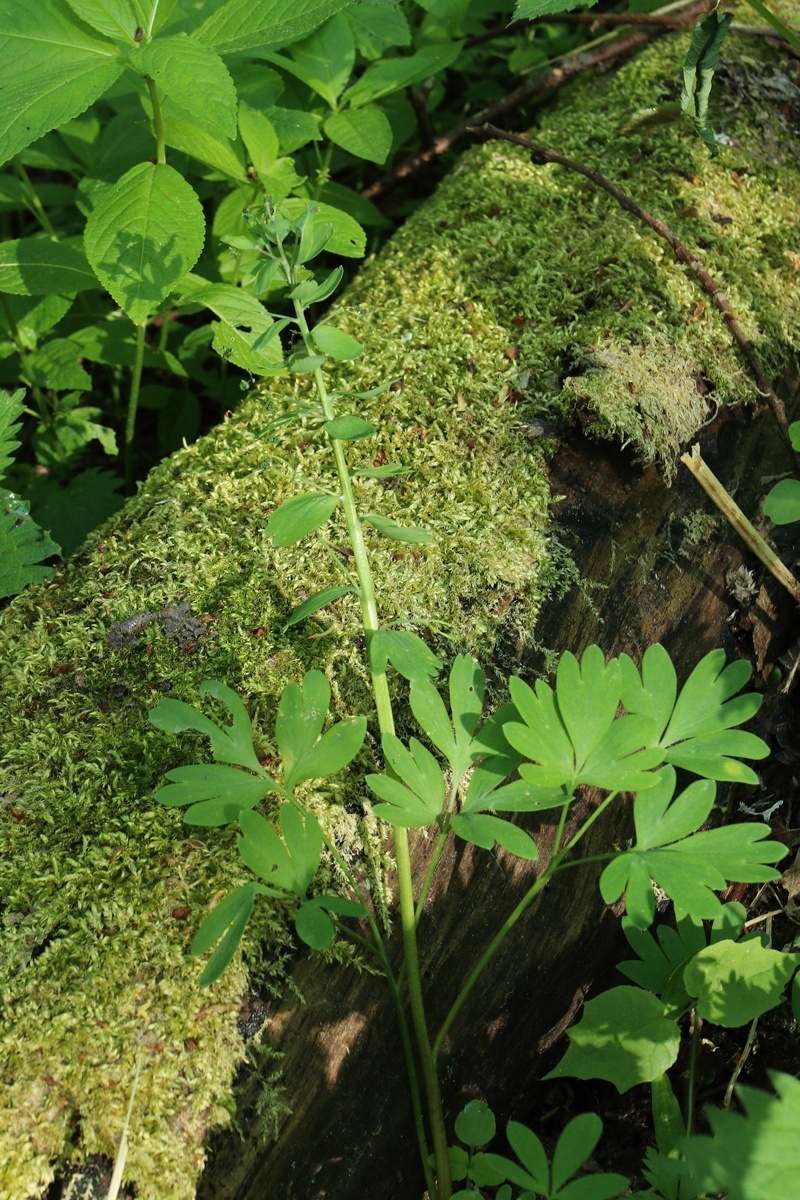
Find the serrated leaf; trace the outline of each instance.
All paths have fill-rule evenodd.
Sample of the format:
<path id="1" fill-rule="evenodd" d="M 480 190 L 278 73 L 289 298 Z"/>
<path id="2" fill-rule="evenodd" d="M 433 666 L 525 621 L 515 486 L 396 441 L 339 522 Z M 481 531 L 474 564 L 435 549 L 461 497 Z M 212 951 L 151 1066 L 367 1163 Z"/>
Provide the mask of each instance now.
<path id="1" fill-rule="evenodd" d="M 232 53 L 298 39 L 347 6 L 352 0 L 229 0 L 213 12 L 193 35 L 201 43 L 214 46 L 218 53 Z"/>
<path id="2" fill-rule="evenodd" d="M 312 339 L 315 344 L 325 355 L 337 360 L 345 361 L 359 358 L 363 353 L 363 347 L 357 340 L 348 334 L 329 325 L 318 325 L 311 332 Z"/>
<path id="3" fill-rule="evenodd" d="M 394 47 L 411 45 L 411 31 L 407 20 L 403 13 L 396 9 L 366 4 L 351 7 L 346 14 L 349 21 L 359 50 L 364 57 L 371 60 L 377 59 L 384 51 Z"/>
<path id="4" fill-rule="evenodd" d="M 42 560 L 60 552 L 60 547 L 20 508 L 17 496 L 0 489 L 0 598 L 16 595 L 29 584 L 36 584 L 52 576 L 53 568 L 41 565 Z"/>
<path id="5" fill-rule="evenodd" d="M 778 525 L 782 525 L 795 522 L 800 520 L 800 481 L 796 480 L 786 479 L 778 482 L 770 491 L 763 505 L 763 512 L 772 522 Z"/>
<path id="6" fill-rule="evenodd" d="M 194 764 L 169 771 L 165 777 L 171 782 L 156 792 L 156 801 L 167 806 L 192 805 L 184 816 L 185 823 L 206 826 L 225 825 L 236 820 L 241 810 L 252 808 L 265 796 L 278 787 L 272 779 L 246 773 L 232 766 L 215 763 L 211 764 Z"/>
<path id="7" fill-rule="evenodd" d="M 114 83 L 125 69 L 119 48 L 108 41 L 93 36 L 88 27 L 74 19 L 63 0 L 40 0 L 38 4 L 15 3 L 6 5 L 0 44 L 0 61 L 3 83 L 3 103 L 0 118 L 0 163 L 4 163 L 48 132 L 82 113 Z"/>
<path id="8" fill-rule="evenodd" d="M 338 99 L 348 82 L 355 62 L 355 42 L 350 25 L 344 16 L 337 14 L 320 27 L 314 34 L 289 48 L 290 60 L 283 57 L 280 65 L 294 74 L 325 100 L 332 109 L 336 106 Z M 277 61 L 281 56 L 268 55 L 269 61 Z"/>
<path id="9" fill-rule="evenodd" d="M 680 1031 L 675 1020 L 669 1016 L 666 1006 L 656 997 L 638 988 L 621 986 L 611 989 L 585 1004 L 581 1021 L 569 1030 L 570 1047 L 558 1065 L 545 1079 L 569 1076 L 585 1079 L 597 1078 L 609 1080 L 621 1094 L 637 1084 L 649 1082 L 659 1076 L 675 1062 L 680 1044 Z"/>
<path id="10" fill-rule="evenodd" d="M 462 46 L 460 41 L 426 46 L 413 55 L 380 61 L 369 66 L 355 84 L 342 95 L 342 103 L 353 109 L 364 106 L 378 99 L 430 78 L 453 64 L 460 54 Z"/>
<path id="11" fill-rule="evenodd" d="M 369 104 L 360 108 L 350 109 L 332 114 L 323 124 L 324 131 L 334 144 L 360 159 L 380 164 L 385 163 L 392 146 L 393 135 L 391 124 L 382 109 L 377 104 Z"/>
<path id="12" fill-rule="evenodd" d="M 517 6 L 514 12 L 513 21 L 524 20 L 534 20 L 541 17 L 572 11 L 576 8 L 587 8 L 593 6 L 598 0 L 517 0 Z"/>
<path id="13" fill-rule="evenodd" d="M 400 675 L 409 680 L 426 679 L 439 673 L 443 665 L 441 661 L 429 648 L 419 636 L 409 631 L 382 629 L 374 634 L 369 647 L 370 667 L 375 674 L 384 673 L 387 662 L 391 662 Z"/>
<path id="14" fill-rule="evenodd" d="M 323 427 L 331 438 L 348 441 L 353 441 L 371 437 L 376 431 L 376 427 L 370 422 L 355 416 L 344 416 L 324 423 Z"/>
<path id="15" fill-rule="evenodd" d="M 768 949 L 756 938 L 742 942 L 722 941 L 701 950 L 690 960 L 684 972 L 684 983 L 689 994 L 694 997 L 697 1011 L 701 1017 L 723 1027 L 733 1028 L 746 1024 L 779 1004 L 785 987 L 797 969 L 799 961 L 797 955 Z"/>
<path id="16" fill-rule="evenodd" d="M 278 136 L 273 125 L 265 115 L 245 102 L 239 101 L 239 129 L 251 163 L 259 176 L 266 175 L 275 162 L 279 153 L 279 143 Z"/>
<path id="17" fill-rule="evenodd" d="M 46 341 L 26 359 L 27 375 L 31 385 L 42 389 L 88 391 L 92 385 L 91 377 L 79 361 L 80 350 L 69 338 L 56 338 Z M 96 437 L 100 440 L 107 452 L 115 455 L 117 451 L 115 434 L 110 428 L 100 425 L 92 419 L 102 414 L 100 408 L 71 406 L 68 410 L 63 407 L 55 413 L 55 419 L 44 425 L 43 432 L 61 442 L 67 457 Z"/>
<path id="18" fill-rule="evenodd" d="M 141 324 L 153 313 L 197 261 L 203 248 L 205 225 L 201 204 L 194 190 L 175 169 L 166 164 L 142 163 L 132 169 L 103 196 L 87 221 L 84 243 L 88 260 L 105 287 L 134 323 Z"/>
<path id="19" fill-rule="evenodd" d="M 236 136 L 237 120 L 237 94 L 231 75 L 220 57 L 207 46 L 199 44 L 194 38 L 182 35 L 158 38 L 131 54 L 130 61 L 134 68 L 155 81 L 160 92 L 182 108 L 193 121 L 217 136 L 233 140 Z M 198 104 L 199 95 L 203 101 Z"/>
<path id="20" fill-rule="evenodd" d="M 21 420 L 25 405 L 25 389 L 18 389 L 11 395 L 0 389 L 0 481 L 4 477 L 14 458 L 13 451 L 17 449 L 21 443 L 15 436 L 21 426 Z"/>
<path id="21" fill-rule="evenodd" d="M 74 475 L 64 487 L 51 476 L 38 476 L 32 480 L 29 490 L 32 514 L 39 525 L 48 530 L 59 543 L 65 556 L 73 553 L 83 542 L 89 533 L 124 506 L 124 497 L 118 494 L 125 481 L 112 472 L 91 467 Z"/>
<path id="22" fill-rule="evenodd" d="M 744 1112 L 709 1109 L 707 1113 L 714 1137 L 694 1137 L 683 1146 L 698 1193 L 724 1193 L 731 1200 L 762 1200 L 766 1197 L 792 1196 L 800 1170 L 800 1081 L 791 1075 L 770 1070 L 769 1077 L 777 1095 L 740 1085 L 735 1092 Z"/>
<path id="23" fill-rule="evenodd" d="M 194 119 L 187 116 L 185 110 L 165 98 L 162 108 L 163 131 L 166 145 L 187 155 L 240 183 L 251 182 L 247 175 L 243 149 L 239 144 L 210 131 Z"/>
<path id="24" fill-rule="evenodd" d="M 289 619 L 282 628 L 288 628 L 298 623 L 327 606 L 331 604 L 345 594 L 359 594 L 356 588 L 347 586 L 341 586 L 324 589 L 309 597 L 294 609 Z"/>
<path id="25" fill-rule="evenodd" d="M 418 527 L 404 526 L 390 518 L 385 517 L 378 514 L 369 513 L 364 515 L 362 519 L 376 529 L 381 535 L 393 540 L 413 544 L 427 544 L 433 540 L 433 535 L 427 530 Z"/>
<path id="26" fill-rule="evenodd" d="M 54 242 L 48 238 L 28 237 L 0 242 L 0 292 L 21 295 L 72 294 L 101 286 L 91 268 L 79 243 L 72 239 Z"/>
<path id="27" fill-rule="evenodd" d="M 282 547 L 294 544 L 313 532 L 329 519 L 340 502 L 340 497 L 316 494 L 306 494 L 294 497 L 280 505 L 271 516 L 265 528 L 265 535 L 272 539 L 275 546 Z"/>
<path id="28" fill-rule="evenodd" d="M 314 815 L 307 811 L 303 817 L 292 804 L 287 802 L 282 805 L 279 813 L 280 833 L 257 811 L 241 811 L 239 818 L 242 835 L 238 840 L 239 854 L 246 865 L 270 885 L 280 887 L 304 900 L 308 888 L 317 872 L 323 843 L 322 831 Z"/>
<path id="29" fill-rule="evenodd" d="M 251 723 L 244 705 L 234 691 L 219 681 L 207 680 L 200 685 L 199 693 L 209 695 L 223 703 L 231 713 L 232 721 L 230 725 L 222 726 L 185 702 L 163 697 L 149 713 L 149 722 L 166 733 L 176 734 L 188 730 L 195 730 L 210 737 L 214 759 L 220 762 L 234 764 L 248 768 L 269 781 L 269 777 L 260 765 L 253 749 Z"/>

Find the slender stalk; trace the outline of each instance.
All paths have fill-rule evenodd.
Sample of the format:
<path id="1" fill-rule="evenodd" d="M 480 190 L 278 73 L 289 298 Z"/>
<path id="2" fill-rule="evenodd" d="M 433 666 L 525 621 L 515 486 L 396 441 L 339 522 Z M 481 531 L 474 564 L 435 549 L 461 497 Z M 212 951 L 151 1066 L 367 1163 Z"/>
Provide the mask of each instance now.
<path id="1" fill-rule="evenodd" d="M 415 919 L 418 926 L 422 914 L 429 889 L 449 831 L 449 824 L 441 828 L 437 840 L 416 905 Z"/>
<path id="2" fill-rule="evenodd" d="M 791 28 L 779 18 L 759 0 L 747 0 L 750 6 L 796 50 L 800 50 L 800 37 L 792 32 Z"/>
<path id="3" fill-rule="evenodd" d="M 726 1089 L 723 1104 L 723 1108 L 729 1108 L 731 1103 L 735 1086 L 740 1074 L 744 1067 L 755 1043 L 759 1018 L 755 1017 L 752 1021 L 745 1044 Z"/>
<path id="4" fill-rule="evenodd" d="M 431 1193 L 431 1200 L 450 1200 L 452 1188 L 443 1111 L 436 1068 L 425 1017 L 416 936 L 416 922 L 409 843 L 407 829 L 395 826 L 394 842 L 403 943 L 412 1021 L 420 1062 L 420 1067 L 427 1103 L 436 1168 L 436 1184 Z M 361 523 L 358 517 L 352 485 L 344 449 L 340 440 L 330 438 L 340 484 L 345 518 L 359 582 L 362 617 L 369 657 L 372 640 L 379 629 L 378 613 L 373 580 Z M 394 720 L 385 669 L 376 670 L 370 656 L 370 669 L 380 733 L 394 733 Z M 322 371 L 318 368 L 313 374 L 325 419 L 333 421 L 335 414 Z M 294 304 L 297 323 L 309 353 L 315 352 L 302 303 L 295 299 Z M 295 282 L 292 270 L 281 248 L 283 265 L 289 282 Z"/>
<path id="5" fill-rule="evenodd" d="M 145 76 L 153 109 L 154 125 L 157 147 L 157 163 L 166 164 L 164 130 L 162 112 L 156 84 L 149 76 Z"/>
<path id="6" fill-rule="evenodd" d="M 696 1009 L 692 1009 L 692 1022 L 689 1067 L 686 1101 L 685 1123 L 687 1136 L 692 1136 L 694 1123 L 695 1083 L 697 1053 L 701 1023 L 701 1019 L 698 1015 Z"/>
<path id="7" fill-rule="evenodd" d="M 13 169 L 23 184 L 28 195 L 34 214 L 45 231 L 53 241 L 59 241 L 58 236 L 50 220 L 38 194 L 24 166 L 17 156 L 13 161 Z"/>
<path id="8" fill-rule="evenodd" d="M 134 438 L 136 417 L 140 388 L 145 345 L 145 324 L 136 325 L 136 345 L 134 362 L 132 370 L 130 391 L 126 419 L 124 453 L 125 476 L 128 489 L 132 489 L 134 477 Z"/>

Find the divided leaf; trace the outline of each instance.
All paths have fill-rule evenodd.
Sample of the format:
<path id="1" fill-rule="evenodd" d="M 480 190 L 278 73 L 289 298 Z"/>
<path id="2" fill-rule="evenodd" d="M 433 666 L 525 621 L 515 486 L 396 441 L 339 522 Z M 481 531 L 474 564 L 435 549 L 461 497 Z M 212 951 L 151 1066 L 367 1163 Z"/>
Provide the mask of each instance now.
<path id="1" fill-rule="evenodd" d="M 274 780 L 246 773 L 234 767 L 218 763 L 214 764 L 194 764 L 174 769 L 166 773 L 166 778 L 172 782 L 156 791 L 157 802 L 169 806 L 191 805 L 184 815 L 184 823 L 207 827 L 227 825 L 237 820 L 241 811 L 253 808 L 267 793 L 279 789 Z"/>
<path id="2" fill-rule="evenodd" d="M 258 812 L 244 811 L 238 816 L 243 835 L 237 840 L 240 856 L 247 866 L 270 885 L 281 888 L 304 901 L 308 888 L 317 872 L 323 843 L 322 831 L 316 818 L 308 811 L 304 816 L 289 802 L 282 805 L 279 815 L 280 833 Z"/>
<path id="3" fill-rule="evenodd" d="M 550 1168 L 543 1144 L 532 1130 L 518 1122 L 510 1121 L 507 1127 L 507 1138 L 519 1162 L 497 1154 L 484 1154 L 487 1165 L 494 1168 L 503 1178 L 526 1190 L 521 1198 L 541 1195 L 556 1200 L 610 1200 L 628 1188 L 628 1180 L 620 1175 L 608 1173 L 593 1173 L 577 1179 L 571 1179 L 592 1155 L 602 1133 L 602 1120 L 592 1112 L 574 1117 L 562 1131 L 556 1146 Z"/>
<path id="4" fill-rule="evenodd" d="M 298 910 L 295 916 L 295 925 L 297 933 L 301 940 L 313 949 L 321 950 L 325 948 L 333 941 L 335 934 L 335 927 L 330 915 L 360 918 L 367 915 L 366 907 L 354 901 L 334 895 L 322 895 L 305 901 Z"/>
<path id="5" fill-rule="evenodd" d="M 369 647 L 370 666 L 375 675 L 385 672 L 387 662 L 391 662 L 400 675 L 412 682 L 437 675 L 441 671 L 443 664 L 419 636 L 409 631 L 381 629 L 374 634 Z"/>
<path id="6" fill-rule="evenodd" d="M 284 788 L 291 790 L 304 780 L 327 777 L 339 771 L 350 762 L 360 749 L 366 733 L 366 717 L 360 716 L 347 718 L 339 722 L 320 737 L 327 713 L 331 695 L 330 684 L 321 672 L 314 670 L 305 673 L 301 685 L 291 682 L 283 690 L 276 719 L 275 734 L 284 766 Z"/>
<path id="7" fill-rule="evenodd" d="M 767 949 L 757 936 L 742 942 L 722 941 L 701 950 L 689 962 L 684 973 L 684 983 L 689 994 L 695 998 L 695 1006 L 700 1016 L 718 1025 L 731 1028 L 747 1024 L 780 1003 L 785 988 L 798 966 L 798 955 Z"/>
<path id="8" fill-rule="evenodd" d="M 392 824 L 409 828 L 421 828 L 441 822 L 445 796 L 444 781 L 441 768 L 432 754 L 417 739 L 411 738 L 408 750 L 394 734 L 387 733 L 381 738 L 385 759 L 397 777 L 370 774 L 366 778 L 367 785 L 386 803 L 375 806 L 376 815 Z"/>
<path id="9" fill-rule="evenodd" d="M 200 694 L 207 694 L 222 702 L 231 711 L 232 725 L 222 727 L 210 718 L 184 702 L 162 697 L 149 714 L 150 723 L 162 731 L 175 734 L 192 729 L 210 737 L 214 758 L 219 762 L 234 764 L 248 768 L 265 780 L 271 781 L 270 777 L 260 765 L 253 749 L 251 722 L 243 703 L 234 691 L 219 681 L 207 680 L 200 685 Z"/>
<path id="10" fill-rule="evenodd" d="M 12 493 L 0 488 L 0 598 L 16 595 L 27 585 L 38 583 L 52 576 L 54 568 L 41 565 L 43 560 L 60 552 L 60 547 L 28 515 L 27 507 Z"/>
<path id="11" fill-rule="evenodd" d="M 226 897 L 206 916 L 192 942 L 191 953 L 195 956 L 200 956 L 207 952 L 215 943 L 219 943 L 200 976 L 200 986 L 208 986 L 219 978 L 232 960 L 252 911 L 256 894 L 276 894 L 262 885 L 251 883 L 236 889 Z"/>

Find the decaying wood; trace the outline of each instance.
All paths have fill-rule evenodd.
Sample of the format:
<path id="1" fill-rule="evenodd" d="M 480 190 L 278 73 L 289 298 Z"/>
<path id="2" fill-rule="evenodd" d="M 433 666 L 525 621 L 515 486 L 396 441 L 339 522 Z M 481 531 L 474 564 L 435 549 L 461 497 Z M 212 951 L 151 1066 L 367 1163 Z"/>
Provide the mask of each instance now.
<path id="1" fill-rule="evenodd" d="M 381 1200 L 418 1200 L 422 1191 L 399 1042 L 384 981 L 303 958 L 292 973 L 305 1002 L 290 998 L 277 1010 L 266 1031 L 267 1043 L 281 1053 L 288 1114 L 276 1143 L 264 1148 L 254 1123 L 246 1129 L 244 1146 L 234 1134 L 221 1141 L 200 1185 L 199 1200 L 259 1200 L 266 1195 L 295 1200 L 347 1200 L 380 1195 Z M 584 582 L 566 597 L 551 600 L 536 630 L 539 645 L 549 650 L 580 649 L 596 640 L 609 655 L 627 651 L 638 661 L 651 642 L 664 642 L 683 678 L 706 650 L 722 645 L 736 655 L 727 622 L 733 603 L 726 593 L 725 572 L 742 561 L 739 549 L 725 532 L 684 558 L 680 555 L 681 519 L 699 507 L 695 483 L 685 473 L 670 490 L 651 467 L 642 476 L 624 454 L 587 442 L 580 433 L 562 446 L 553 463 L 553 491 L 565 498 L 556 510 L 556 536 L 571 550 Z M 502 1122 L 513 1116 L 525 1120 L 540 1104 L 539 1078 L 565 1050 L 564 1031 L 596 976 L 606 970 L 619 946 L 618 921 L 599 899 L 596 868 L 580 868 L 555 880 L 509 937 L 451 1032 L 441 1063 L 445 1104 L 451 1120 L 469 1098 L 486 1097 Z M 531 882 L 538 867 L 457 844 L 442 861 L 420 928 L 423 977 L 433 1029 L 442 1018 L 463 976 Z M 729 419 L 709 440 L 718 443 L 717 470 L 740 480 L 741 503 L 755 504 L 761 475 L 781 454 L 766 417 Z M 629 807 L 623 802 L 592 831 L 585 853 L 599 853 L 628 836 Z M 546 821 L 526 821 L 547 861 L 553 829 Z M 422 876 L 431 844 L 418 834 L 414 842 L 416 875 Z M 517 648 L 508 646 L 501 658 L 513 665 Z"/>

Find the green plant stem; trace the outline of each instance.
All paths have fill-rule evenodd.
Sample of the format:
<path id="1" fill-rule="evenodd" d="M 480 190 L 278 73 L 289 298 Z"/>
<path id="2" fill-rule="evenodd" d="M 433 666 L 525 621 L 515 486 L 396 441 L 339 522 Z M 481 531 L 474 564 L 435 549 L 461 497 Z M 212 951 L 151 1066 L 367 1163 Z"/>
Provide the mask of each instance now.
<path id="1" fill-rule="evenodd" d="M 134 441 L 136 417 L 140 388 L 145 345 L 145 324 L 136 325 L 136 343 L 134 363 L 132 368 L 130 392 L 126 417 L 124 452 L 124 462 L 126 482 L 129 489 L 132 489 L 134 477 Z"/>
<path id="2" fill-rule="evenodd" d="M 694 1107 L 696 1066 L 701 1020 L 698 1015 L 696 1009 L 692 1009 L 692 1023 L 686 1104 L 685 1123 L 687 1136 L 691 1136 L 693 1132 L 694 1120 Z"/>
<path id="3" fill-rule="evenodd" d="M 418 926 L 422 913 L 429 889 L 449 831 L 449 823 L 440 829 L 437 840 L 416 905 L 415 920 Z"/>
<path id="4" fill-rule="evenodd" d="M 745 1044 L 726 1089 L 723 1104 L 723 1108 L 729 1108 L 732 1100 L 734 1088 L 741 1072 L 745 1065 L 755 1043 L 759 1017 L 755 1017 L 752 1021 Z"/>
<path id="5" fill-rule="evenodd" d="M 149 76 L 145 76 L 153 109 L 154 125 L 157 147 L 157 163 L 166 164 L 164 129 L 162 112 L 156 84 Z"/>
<path id="6" fill-rule="evenodd" d="M 58 241 L 59 239 L 35 188 L 24 166 L 17 156 L 13 161 L 13 168 L 25 188 L 33 210 L 36 217 L 44 230 L 53 241 Z"/>
<path id="7" fill-rule="evenodd" d="M 437 1057 L 447 1034 L 474 985 L 510 932 L 532 902 L 536 898 L 557 872 L 573 865 L 562 863 L 566 856 L 619 793 L 615 791 L 609 794 L 597 807 L 563 849 L 554 854 L 547 867 L 519 902 L 498 932 L 468 977 L 448 1012 L 433 1044 L 433 1055 Z M 569 800 L 565 805 L 560 818 L 555 843 L 556 847 L 562 835 L 568 809 Z"/>
<path id="8" fill-rule="evenodd" d="M 394 827 L 394 843 L 404 954 L 412 1020 L 427 1104 L 436 1169 L 436 1187 L 431 1193 L 431 1200 L 450 1200 L 452 1188 L 444 1118 L 435 1061 L 426 1024 L 416 937 L 416 921 L 408 834 L 406 828 Z M 379 628 L 378 613 L 373 580 L 361 523 L 358 517 L 349 469 L 341 439 L 330 439 L 340 484 L 345 518 L 359 582 L 362 616 L 380 733 L 394 733 L 394 720 L 385 670 L 375 671 L 370 655 L 371 643 Z M 334 420 L 335 414 L 322 371 L 317 367 L 314 377 L 325 420 Z M 302 303 L 295 299 L 294 306 L 298 326 L 309 354 L 315 352 Z M 290 282 L 297 281 L 281 249 L 284 269 Z"/>
<path id="9" fill-rule="evenodd" d="M 779 18 L 759 0 L 746 0 L 751 7 L 796 50 L 800 51 L 800 38 Z"/>

